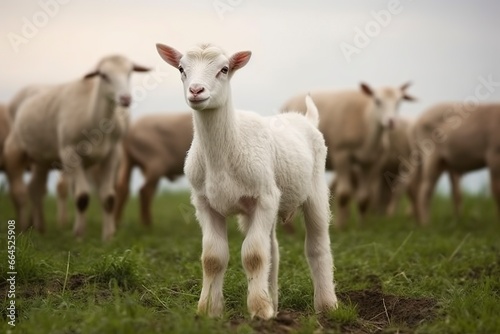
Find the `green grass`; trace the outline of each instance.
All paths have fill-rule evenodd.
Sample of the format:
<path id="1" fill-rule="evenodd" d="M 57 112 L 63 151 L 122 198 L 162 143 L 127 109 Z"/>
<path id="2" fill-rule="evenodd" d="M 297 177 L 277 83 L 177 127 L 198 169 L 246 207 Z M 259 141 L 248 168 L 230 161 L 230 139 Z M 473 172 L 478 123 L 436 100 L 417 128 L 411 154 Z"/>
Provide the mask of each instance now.
<path id="1" fill-rule="evenodd" d="M 7 277 L 6 221 L 14 217 L 7 195 L 0 194 L 0 302 L 2 309 L 0 332 L 39 333 L 249 333 L 311 333 L 320 330 L 329 333 L 372 332 L 395 333 L 500 333 L 500 225 L 495 214 L 493 200 L 484 196 L 465 196 L 463 218 L 457 220 L 452 217 L 448 198 L 436 197 L 433 204 L 433 223 L 428 228 L 417 228 L 412 220 L 401 214 L 392 218 L 372 217 L 363 224 L 351 221 L 347 231 L 337 232 L 331 228 L 332 244 L 335 260 L 337 289 L 341 302 L 339 310 L 320 316 L 314 314 L 312 285 L 303 251 L 304 230 L 298 217 L 296 235 L 286 235 L 279 229 L 281 258 L 280 271 L 280 317 L 270 322 L 250 320 L 246 308 L 246 281 L 239 254 L 243 238 L 233 223 L 229 224 L 229 232 L 231 257 L 224 287 L 226 310 L 223 319 L 209 319 L 194 315 L 201 286 L 201 234 L 187 193 L 166 193 L 156 197 L 154 205 L 154 226 L 148 229 L 138 224 L 138 202 L 135 198 L 128 203 L 123 223 L 112 241 L 103 245 L 101 241 L 100 210 L 93 199 L 88 218 L 87 234 L 82 242 L 75 241 L 71 233 L 71 225 L 59 229 L 55 222 L 55 202 L 52 197 L 46 201 L 47 231 L 43 236 L 31 230 L 17 236 L 16 269 L 16 328 L 7 325 Z"/>

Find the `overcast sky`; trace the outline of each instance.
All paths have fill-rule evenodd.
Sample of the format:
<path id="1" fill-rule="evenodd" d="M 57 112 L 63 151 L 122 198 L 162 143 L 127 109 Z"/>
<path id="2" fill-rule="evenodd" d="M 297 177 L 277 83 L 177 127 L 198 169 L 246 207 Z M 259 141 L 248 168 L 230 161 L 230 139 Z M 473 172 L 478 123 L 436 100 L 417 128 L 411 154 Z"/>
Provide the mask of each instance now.
<path id="1" fill-rule="evenodd" d="M 0 101 L 8 101 L 16 91 L 25 85 L 35 83 L 59 83 L 80 77 L 92 68 L 103 55 L 121 53 L 140 64 L 155 68 L 153 75 L 134 75 L 133 84 L 137 102 L 132 111 L 133 119 L 152 112 L 168 112 L 186 109 L 178 72 L 162 61 L 155 50 L 155 43 L 159 42 L 173 46 L 182 51 L 199 42 L 212 42 L 221 46 L 229 53 L 247 49 L 253 52 L 251 62 L 232 79 L 234 102 L 237 108 L 254 110 L 262 114 L 273 114 L 286 99 L 295 93 L 328 87 L 340 89 L 357 86 L 361 80 L 374 85 L 399 85 L 411 79 L 414 84 L 409 91 L 420 101 L 401 105 L 402 115 L 417 115 L 432 104 L 445 100 L 461 101 L 473 95 L 481 77 L 500 82 L 500 2 L 493 0 L 472 1 L 390 0 L 339 1 L 325 0 L 308 1 L 220 0 L 175 1 L 163 0 L 122 1 L 72 0 L 10 0 L 0 4 L 0 26 L 3 37 L 0 42 Z M 484 173 L 466 180 L 469 187 L 484 179 Z M 500 86 L 485 100 L 500 101 Z M 159 83 L 156 88 L 144 91 L 143 80 Z"/>

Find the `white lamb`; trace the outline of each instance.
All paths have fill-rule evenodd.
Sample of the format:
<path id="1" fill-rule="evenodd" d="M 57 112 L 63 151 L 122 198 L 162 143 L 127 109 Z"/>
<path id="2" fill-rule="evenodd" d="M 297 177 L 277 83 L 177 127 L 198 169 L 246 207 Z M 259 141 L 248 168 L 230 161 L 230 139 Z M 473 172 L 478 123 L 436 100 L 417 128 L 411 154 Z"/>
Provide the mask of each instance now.
<path id="1" fill-rule="evenodd" d="M 239 214 L 239 226 L 246 236 L 242 246 L 242 261 L 248 280 L 247 306 L 252 317 L 269 319 L 277 314 L 278 300 L 278 275 L 279 253 L 275 230 L 277 218 L 285 221 L 301 206 L 304 212 L 306 231 L 305 249 L 314 285 L 314 305 L 317 312 L 333 309 L 337 306 L 333 277 L 333 260 L 330 247 L 329 228 L 329 190 L 324 178 L 325 162 L 327 151 L 322 134 L 317 130 L 318 112 L 311 98 L 307 97 L 307 117 L 297 113 L 284 114 L 267 118 L 251 112 L 236 112 L 233 107 L 230 85 L 230 80 L 235 71 L 247 64 L 252 53 L 248 51 L 239 52 L 229 57 L 218 47 L 208 44 L 203 44 L 190 50 L 184 55 L 170 46 L 157 44 L 158 53 L 169 64 L 179 69 L 183 83 L 186 102 L 193 109 L 194 137 L 185 165 L 185 172 L 192 186 L 192 201 L 203 233 L 203 250 L 201 258 L 203 269 L 203 285 L 198 305 L 198 313 L 219 316 L 223 313 L 223 278 L 229 259 L 229 254 L 226 227 L 226 217 L 235 214 Z"/>

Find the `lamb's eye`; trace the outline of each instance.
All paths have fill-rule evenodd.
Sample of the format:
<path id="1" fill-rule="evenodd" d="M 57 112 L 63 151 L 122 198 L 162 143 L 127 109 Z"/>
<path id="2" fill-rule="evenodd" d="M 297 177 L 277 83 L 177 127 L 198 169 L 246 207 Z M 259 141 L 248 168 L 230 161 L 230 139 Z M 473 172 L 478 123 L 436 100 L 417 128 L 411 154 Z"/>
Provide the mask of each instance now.
<path id="1" fill-rule="evenodd" d="M 378 98 L 375 98 L 375 104 L 380 107 L 381 105 L 382 107 L 382 100 Z"/>
<path id="2" fill-rule="evenodd" d="M 182 66 L 179 66 L 178 68 L 181 74 L 184 74 L 184 70 Z"/>
<path id="3" fill-rule="evenodd" d="M 229 67 L 225 66 L 221 69 L 221 73 L 226 74 L 228 73 L 228 68 Z"/>

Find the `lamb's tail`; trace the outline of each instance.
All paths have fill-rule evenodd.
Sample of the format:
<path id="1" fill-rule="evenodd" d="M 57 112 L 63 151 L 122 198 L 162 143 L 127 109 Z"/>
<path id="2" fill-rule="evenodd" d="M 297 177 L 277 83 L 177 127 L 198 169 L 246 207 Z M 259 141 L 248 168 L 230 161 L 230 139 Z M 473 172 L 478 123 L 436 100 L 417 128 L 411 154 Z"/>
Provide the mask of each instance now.
<path id="1" fill-rule="evenodd" d="M 307 110 L 305 115 L 308 120 L 317 128 L 319 124 L 319 113 L 317 108 L 309 92 L 305 98 L 306 107 L 306 111 Z"/>

